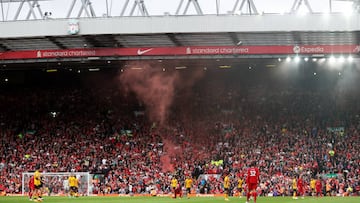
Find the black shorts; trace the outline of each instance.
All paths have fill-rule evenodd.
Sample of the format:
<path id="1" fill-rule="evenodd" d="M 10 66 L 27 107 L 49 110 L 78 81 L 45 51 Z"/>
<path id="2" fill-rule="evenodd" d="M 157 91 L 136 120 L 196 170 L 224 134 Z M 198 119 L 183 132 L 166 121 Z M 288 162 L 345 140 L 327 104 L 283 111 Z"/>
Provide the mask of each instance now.
<path id="1" fill-rule="evenodd" d="M 78 187 L 76 187 L 72 186 L 71 188 L 70 186 L 70 191 L 74 192 L 78 192 Z"/>
<path id="2" fill-rule="evenodd" d="M 35 189 L 41 189 L 42 188 L 42 184 L 38 185 L 35 185 Z"/>
<path id="3" fill-rule="evenodd" d="M 230 190 L 229 188 L 224 188 L 224 194 L 229 194 Z"/>
<path id="4" fill-rule="evenodd" d="M 190 194 L 191 194 L 191 188 L 186 188 L 187 193 Z"/>

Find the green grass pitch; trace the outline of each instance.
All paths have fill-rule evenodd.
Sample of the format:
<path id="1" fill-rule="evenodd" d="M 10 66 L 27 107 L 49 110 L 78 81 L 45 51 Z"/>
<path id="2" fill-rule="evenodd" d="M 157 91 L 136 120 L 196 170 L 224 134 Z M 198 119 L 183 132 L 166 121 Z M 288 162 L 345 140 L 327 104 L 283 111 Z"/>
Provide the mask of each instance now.
<path id="1" fill-rule="evenodd" d="M 168 197 L 81 197 L 77 198 L 59 197 L 45 197 L 43 203 L 223 203 L 227 202 L 232 203 L 245 203 L 246 198 L 231 198 L 230 196 L 230 201 L 226 201 L 220 197 L 196 197 L 188 199 L 187 198 L 177 199 L 172 199 Z M 290 197 L 261 197 L 257 199 L 257 203 L 360 203 L 360 197 L 327 197 L 317 198 L 307 197 L 304 199 L 300 199 L 294 200 Z M 0 197 L 0 203 L 27 203 L 31 202 L 25 197 Z M 251 200 L 250 203 L 254 203 Z"/>

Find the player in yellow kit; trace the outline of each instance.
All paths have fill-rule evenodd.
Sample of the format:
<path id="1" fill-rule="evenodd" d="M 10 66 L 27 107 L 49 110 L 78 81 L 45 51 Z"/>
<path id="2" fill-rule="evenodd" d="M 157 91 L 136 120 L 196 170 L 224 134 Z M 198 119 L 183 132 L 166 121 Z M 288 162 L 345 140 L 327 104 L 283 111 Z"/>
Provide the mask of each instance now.
<path id="1" fill-rule="evenodd" d="M 243 179 L 240 177 L 239 176 L 237 188 L 238 189 L 239 197 L 240 198 L 242 198 L 243 184 Z"/>
<path id="2" fill-rule="evenodd" d="M 193 180 L 189 177 L 188 176 L 185 180 L 186 195 L 188 199 L 189 197 L 190 199 L 189 194 L 191 194 L 191 191 Z"/>
<path id="3" fill-rule="evenodd" d="M 71 175 L 68 179 L 70 190 L 70 197 L 78 197 L 78 180 L 75 175 Z"/>
<path id="4" fill-rule="evenodd" d="M 227 173 L 223 173 L 225 174 L 223 185 L 224 189 L 224 196 L 226 201 L 229 201 L 228 197 L 230 190 L 230 179 Z"/>
<path id="5" fill-rule="evenodd" d="M 292 181 L 293 196 L 293 199 L 298 199 L 297 196 L 297 178 L 295 177 Z"/>
<path id="6" fill-rule="evenodd" d="M 312 178 L 310 182 L 311 195 L 314 196 L 316 192 L 315 188 L 316 182 L 316 180 Z"/>
<path id="7" fill-rule="evenodd" d="M 41 177 L 41 172 L 40 174 L 39 169 L 37 169 L 34 173 L 34 184 L 35 188 L 34 193 L 34 201 L 40 202 L 41 200 L 42 202 L 41 193 L 42 184 Z"/>
<path id="8" fill-rule="evenodd" d="M 174 195 L 173 198 L 176 198 L 177 194 L 177 190 L 178 182 L 177 178 L 174 176 L 171 181 L 171 188 L 173 192 Z"/>

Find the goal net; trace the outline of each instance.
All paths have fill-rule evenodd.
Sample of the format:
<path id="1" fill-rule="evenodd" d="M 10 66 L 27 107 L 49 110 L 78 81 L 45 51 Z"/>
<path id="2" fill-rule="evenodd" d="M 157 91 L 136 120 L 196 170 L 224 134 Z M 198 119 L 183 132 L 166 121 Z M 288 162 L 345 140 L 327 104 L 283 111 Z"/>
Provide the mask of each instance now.
<path id="1" fill-rule="evenodd" d="M 69 191 L 69 188 L 68 179 L 71 175 L 75 175 L 79 181 L 78 191 L 79 195 L 85 195 L 89 196 L 91 193 L 91 177 L 89 173 L 90 172 L 59 172 L 55 173 L 43 173 L 41 174 L 43 178 L 44 184 L 44 190 L 47 195 L 67 195 Z M 22 175 L 22 195 L 28 194 L 29 190 L 29 184 L 28 184 L 31 177 L 33 177 L 34 173 L 32 172 L 24 172 Z"/>

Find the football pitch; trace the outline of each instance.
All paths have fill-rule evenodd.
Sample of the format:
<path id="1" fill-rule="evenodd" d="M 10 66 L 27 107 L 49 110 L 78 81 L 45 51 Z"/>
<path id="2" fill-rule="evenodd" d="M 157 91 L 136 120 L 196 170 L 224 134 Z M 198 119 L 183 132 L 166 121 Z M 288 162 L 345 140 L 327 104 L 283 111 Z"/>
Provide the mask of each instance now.
<path id="1" fill-rule="evenodd" d="M 174 199 L 167 197 L 81 197 L 77 198 L 59 197 L 45 197 L 43 201 L 45 203 L 100 203 L 98 202 L 105 203 L 223 203 L 228 202 L 245 203 L 246 199 L 244 198 L 230 198 L 230 201 L 226 201 L 220 197 L 196 197 L 188 199 L 186 198 L 180 198 Z M 257 203 L 341 203 L 360 203 L 360 197 L 327 197 L 317 198 L 307 197 L 304 199 L 300 199 L 294 200 L 290 197 L 261 197 L 257 199 Z M 27 203 L 31 202 L 28 198 L 24 197 L 0 197 L 0 203 Z M 250 203 L 254 203 L 251 200 Z"/>

